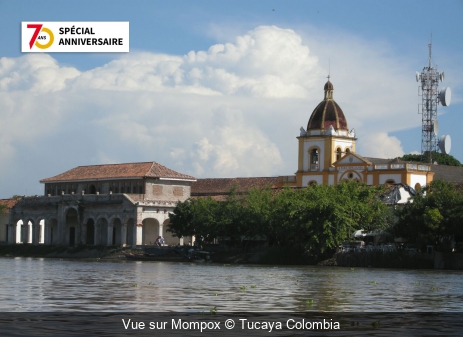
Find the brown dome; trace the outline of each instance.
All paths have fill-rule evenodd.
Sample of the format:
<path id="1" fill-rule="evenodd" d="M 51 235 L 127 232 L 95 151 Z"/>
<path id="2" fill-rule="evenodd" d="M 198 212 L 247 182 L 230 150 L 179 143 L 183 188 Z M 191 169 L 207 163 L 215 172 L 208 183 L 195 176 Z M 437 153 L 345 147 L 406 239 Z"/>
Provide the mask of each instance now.
<path id="1" fill-rule="evenodd" d="M 313 111 L 308 123 L 307 131 L 312 130 L 324 130 L 328 129 L 330 125 L 336 130 L 344 130 L 348 131 L 347 121 L 342 110 L 339 106 L 333 99 L 333 87 L 332 83 L 328 80 L 324 87 L 325 93 L 325 98 Z"/>

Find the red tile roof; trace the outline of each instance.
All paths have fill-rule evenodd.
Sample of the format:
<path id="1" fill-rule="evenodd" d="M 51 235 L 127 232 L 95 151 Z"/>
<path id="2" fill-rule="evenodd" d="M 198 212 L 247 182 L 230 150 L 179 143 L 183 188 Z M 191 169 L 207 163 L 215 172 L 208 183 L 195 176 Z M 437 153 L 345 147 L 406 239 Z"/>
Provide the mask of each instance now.
<path id="1" fill-rule="evenodd" d="M 246 193 L 249 189 L 254 187 L 261 188 L 268 187 L 272 188 L 278 181 L 279 177 L 251 177 L 249 178 L 213 178 L 199 179 L 195 182 L 192 183 L 191 190 L 191 196 L 211 195 L 218 195 L 229 194 L 231 187 L 236 187 L 238 193 Z"/>
<path id="2" fill-rule="evenodd" d="M 0 199 L 0 204 L 2 205 L 6 205 L 8 209 L 11 209 L 15 204 L 21 200 L 21 198 L 17 198 L 13 199 Z"/>
<path id="3" fill-rule="evenodd" d="M 140 163 L 108 164 L 100 165 L 80 166 L 50 178 L 39 180 L 43 183 L 50 182 L 69 181 L 113 179 L 122 178 L 145 178 L 143 177 L 156 178 L 178 179 L 187 180 L 195 180 L 194 177 L 177 172 L 155 162 L 144 162 Z"/>

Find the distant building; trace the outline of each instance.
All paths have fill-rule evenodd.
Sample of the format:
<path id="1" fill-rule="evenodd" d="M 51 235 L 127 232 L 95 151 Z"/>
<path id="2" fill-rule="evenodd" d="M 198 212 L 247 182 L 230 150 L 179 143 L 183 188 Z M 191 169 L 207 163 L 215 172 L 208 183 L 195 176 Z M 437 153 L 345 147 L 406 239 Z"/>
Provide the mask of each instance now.
<path id="1" fill-rule="evenodd" d="M 169 220 L 168 215 L 179 202 L 190 198 L 191 183 L 195 181 L 194 177 L 176 172 L 155 162 L 125 164 L 80 166 L 53 177 L 41 180 L 45 185 L 45 196 L 23 197 L 9 212 L 9 227 L 7 235 L 9 243 L 60 244 L 73 246 L 78 244 L 97 245 L 127 245 L 131 246 L 154 245 L 158 236 L 164 236 L 166 244 L 181 244 L 181 239 L 173 237 L 165 230 Z"/>

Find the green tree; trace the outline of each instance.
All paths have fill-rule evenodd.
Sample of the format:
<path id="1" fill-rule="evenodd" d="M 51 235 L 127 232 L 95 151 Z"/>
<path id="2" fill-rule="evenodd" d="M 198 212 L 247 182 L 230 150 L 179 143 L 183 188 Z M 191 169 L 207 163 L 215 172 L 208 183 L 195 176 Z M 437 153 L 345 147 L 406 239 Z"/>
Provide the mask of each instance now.
<path id="1" fill-rule="evenodd" d="M 420 193 L 404 206 L 399 208 L 397 212 L 398 220 L 394 228 L 395 235 L 420 244 L 430 244 L 439 245 L 444 241 L 448 241 L 456 238 L 458 240 L 463 237 L 463 193 L 455 189 L 453 184 L 439 180 L 435 180 Z"/>
<path id="2" fill-rule="evenodd" d="M 432 159 L 433 163 L 436 162 L 440 165 L 458 166 L 462 166 L 462 164 L 455 158 L 452 155 L 440 153 L 433 151 L 432 154 Z M 426 152 L 423 157 L 419 154 L 407 154 L 401 157 L 400 159 L 406 161 L 423 162 L 428 163 L 430 162 L 429 153 L 430 152 Z"/>
<path id="3" fill-rule="evenodd" d="M 173 212 L 169 216 L 170 219 L 167 231 L 178 237 L 195 236 L 195 238 L 200 244 L 204 238 L 213 238 L 217 237 L 217 211 L 219 206 L 218 202 L 209 197 L 207 198 L 189 199 L 183 202 L 179 202 Z"/>
<path id="4" fill-rule="evenodd" d="M 359 229 L 367 230 L 384 229 L 387 223 L 387 208 L 379 199 L 382 189 L 377 187 L 373 188 L 351 181 L 341 183 L 336 186 L 314 185 L 301 189 L 286 188 L 277 193 L 268 188 L 249 190 L 246 195 L 238 195 L 235 189 L 231 190 L 224 202 L 218 202 L 210 198 L 198 198 L 179 203 L 170 216 L 170 224 L 168 230 L 176 236 L 194 236 L 200 241 L 205 238 L 226 238 L 231 243 L 237 245 L 256 237 L 266 237 L 270 245 L 290 247 L 302 250 L 310 250 L 315 253 L 333 249 L 349 238 L 353 232 Z"/>
<path id="5" fill-rule="evenodd" d="M 273 214 L 272 204 L 273 194 L 269 187 L 261 189 L 257 188 L 250 189 L 243 200 L 241 216 L 243 220 L 243 233 L 246 238 L 250 240 L 257 238 L 268 238 L 269 231 L 272 224 Z"/>

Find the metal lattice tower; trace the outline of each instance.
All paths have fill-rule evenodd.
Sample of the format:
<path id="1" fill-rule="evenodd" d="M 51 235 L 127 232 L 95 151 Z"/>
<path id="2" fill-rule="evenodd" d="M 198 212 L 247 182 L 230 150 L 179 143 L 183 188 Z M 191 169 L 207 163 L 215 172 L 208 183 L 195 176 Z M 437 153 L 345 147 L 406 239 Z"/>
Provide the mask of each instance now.
<path id="1" fill-rule="evenodd" d="M 438 130 L 437 117 L 437 106 L 439 102 L 439 95 L 438 86 L 439 80 L 443 80 L 441 76 L 438 72 L 437 67 L 432 67 L 432 43 L 428 43 L 429 53 L 428 66 L 423 68 L 421 74 L 417 74 L 417 81 L 421 79 L 421 90 L 422 102 L 421 106 L 422 122 L 421 153 L 423 160 L 425 156 L 428 152 L 432 163 L 432 152 L 438 150 L 438 143 L 437 134 Z"/>

